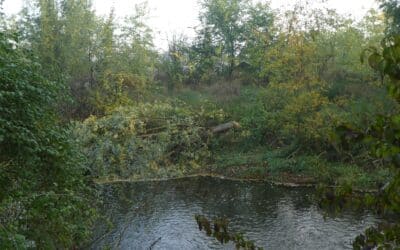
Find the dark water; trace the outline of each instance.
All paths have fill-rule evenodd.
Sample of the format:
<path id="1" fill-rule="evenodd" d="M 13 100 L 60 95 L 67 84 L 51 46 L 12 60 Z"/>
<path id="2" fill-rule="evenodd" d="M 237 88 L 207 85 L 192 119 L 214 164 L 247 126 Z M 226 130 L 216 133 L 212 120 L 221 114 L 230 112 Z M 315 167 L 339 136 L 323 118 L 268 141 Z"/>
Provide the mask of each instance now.
<path id="1" fill-rule="evenodd" d="M 318 208 L 312 200 L 313 194 L 313 189 L 279 187 L 266 183 L 241 182 L 201 177 L 188 179 L 162 182 L 150 182 L 114 184 L 103 186 L 104 212 L 112 221 L 114 226 L 107 230 L 107 225 L 104 221 L 100 222 L 95 230 L 96 234 L 92 249 L 148 249 L 153 245 L 152 249 L 235 249 L 233 244 L 222 245 L 215 239 L 200 231 L 194 218 L 195 214 L 205 215 L 209 218 L 220 217 L 225 217 L 230 220 L 229 227 L 231 231 L 244 233 L 245 237 L 265 249 L 350 249 L 352 240 L 367 227 L 379 222 L 378 218 L 368 213 L 345 212 L 335 217 L 325 216 L 324 212 Z"/>

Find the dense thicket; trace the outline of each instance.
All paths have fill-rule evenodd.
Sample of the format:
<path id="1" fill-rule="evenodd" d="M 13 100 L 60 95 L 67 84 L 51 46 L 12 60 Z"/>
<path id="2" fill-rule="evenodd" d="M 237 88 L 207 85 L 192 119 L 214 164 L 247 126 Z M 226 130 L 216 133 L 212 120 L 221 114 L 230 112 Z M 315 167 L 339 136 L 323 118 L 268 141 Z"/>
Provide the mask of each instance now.
<path id="1" fill-rule="evenodd" d="M 60 88 L 56 82 L 50 81 L 41 75 L 42 68 L 32 51 L 21 48 L 20 40 L 17 34 L 0 31 L 0 75 L 1 79 L 0 90 L 0 169 L 0 249 L 22 249 L 35 247 L 40 249 L 63 248 L 74 247 L 81 241 L 87 238 L 93 218 L 94 211 L 90 204 L 94 194 L 89 185 L 89 180 L 84 177 L 86 169 L 83 158 L 70 138 L 70 130 L 61 125 L 56 114 L 55 105 Z"/>
<path id="2" fill-rule="evenodd" d="M 391 114 L 381 114 L 375 117 L 374 123 L 370 126 L 368 130 L 360 131 L 349 126 L 343 126 L 338 129 L 341 136 L 341 141 L 345 143 L 351 143 L 355 140 L 361 140 L 370 147 L 371 154 L 383 160 L 387 166 L 391 167 L 392 173 L 391 179 L 383 189 L 381 196 L 378 201 L 383 210 L 393 212 L 397 214 L 400 212 L 400 161 L 399 157 L 400 149 L 400 116 L 398 111 Z M 398 103 L 400 100 L 400 68 L 398 64 L 400 61 L 400 36 L 392 33 L 381 42 L 382 49 L 372 48 L 365 50 L 370 53 L 368 59 L 369 65 L 383 76 L 388 78 L 386 85 L 390 97 Z M 358 236 L 353 245 L 355 249 L 359 249 L 367 247 L 388 248 L 397 248 L 400 244 L 400 230 L 398 222 L 396 224 L 385 227 L 367 229 L 365 235 Z M 345 134 L 349 132 L 354 134 L 350 137 Z"/>
<path id="3" fill-rule="evenodd" d="M 135 13 L 118 23 L 112 10 L 108 17 L 103 18 L 96 16 L 90 0 L 78 0 L 74 1 L 66 0 L 46 0 L 44 1 L 32 1 L 26 4 L 16 24 L 26 46 L 36 52 L 42 65 L 42 74 L 49 78 L 65 85 L 72 98 L 70 102 L 61 103 L 59 109 L 65 117 L 84 119 L 91 114 L 101 114 L 109 107 L 125 104 L 133 101 L 128 96 L 139 99 L 146 86 L 152 79 L 156 55 L 153 50 L 151 32 L 144 22 L 147 13 L 145 5 L 137 7 Z"/>
<path id="4" fill-rule="evenodd" d="M 131 107 L 120 107 L 101 118 L 90 117 L 77 127 L 76 135 L 84 146 L 84 153 L 88 156 L 93 176 L 102 177 L 119 177 L 136 179 L 151 178 L 162 178 L 187 175 L 200 172 L 202 168 L 210 162 L 211 153 L 209 149 L 209 143 L 210 132 L 207 127 L 207 122 L 213 122 L 220 121 L 223 116 L 222 112 L 212 112 L 208 111 L 198 112 L 187 107 L 185 103 L 173 101 L 165 101 L 167 102 L 141 103 Z"/>

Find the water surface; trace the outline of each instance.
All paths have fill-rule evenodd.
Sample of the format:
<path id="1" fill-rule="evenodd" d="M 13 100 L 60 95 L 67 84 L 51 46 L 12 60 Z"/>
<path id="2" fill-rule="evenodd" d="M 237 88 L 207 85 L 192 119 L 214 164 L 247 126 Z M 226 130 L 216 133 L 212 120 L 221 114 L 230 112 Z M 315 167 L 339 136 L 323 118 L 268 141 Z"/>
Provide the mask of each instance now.
<path id="1" fill-rule="evenodd" d="M 378 218 L 368 213 L 343 212 L 337 217 L 328 216 L 312 201 L 313 189 L 299 188 L 287 188 L 275 186 L 264 182 L 242 182 L 203 177 L 195 178 L 157 182 L 146 182 L 109 184 L 102 186 L 104 203 L 103 213 L 109 217 L 113 223 L 111 230 L 104 221 L 99 222 L 95 232 L 95 241 L 92 245 L 92 249 L 101 249 L 105 248 L 118 249 L 171 249 L 234 249 L 234 245 L 230 244 L 223 245 L 213 238 L 200 231 L 194 218 L 194 214 L 200 214 L 212 219 L 216 217 L 225 217 L 229 219 L 229 227 L 232 232 L 243 232 L 246 237 L 265 249 L 351 249 L 351 241 L 366 228 L 379 222 Z"/>

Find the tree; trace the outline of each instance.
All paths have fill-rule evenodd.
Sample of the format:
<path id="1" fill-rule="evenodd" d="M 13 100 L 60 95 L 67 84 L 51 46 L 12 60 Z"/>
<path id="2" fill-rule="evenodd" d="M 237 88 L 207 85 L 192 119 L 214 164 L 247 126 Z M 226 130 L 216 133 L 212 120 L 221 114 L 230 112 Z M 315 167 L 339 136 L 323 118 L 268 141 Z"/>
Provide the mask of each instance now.
<path id="1" fill-rule="evenodd" d="M 60 31 L 61 25 L 58 15 L 57 3 L 53 0 L 41 0 L 38 2 L 39 6 L 40 15 L 38 19 L 38 24 L 40 32 L 37 43 L 37 49 L 40 56 L 42 65 L 46 65 L 50 69 L 45 73 L 51 74 L 51 71 L 60 72 L 61 63 L 60 59 L 61 53 Z"/>
<path id="2" fill-rule="evenodd" d="M 168 89 L 171 90 L 175 88 L 179 88 L 189 77 L 189 72 L 184 72 L 185 67 L 189 68 L 190 61 L 188 62 L 189 58 L 189 54 L 190 47 L 184 37 L 178 37 L 174 35 L 168 45 L 169 46 L 168 50 L 161 58 L 162 70 L 166 75 L 167 79 Z"/>
<path id="3" fill-rule="evenodd" d="M 213 43 L 217 44 L 222 46 L 223 54 L 227 59 L 227 75 L 230 79 L 236 64 L 237 57 L 243 45 L 243 23 L 245 15 L 245 10 L 248 8 L 249 0 L 205 0 L 200 3 L 204 9 L 204 12 L 199 16 L 204 28 L 210 29 L 213 35 Z"/>
<path id="4" fill-rule="evenodd" d="M 203 83 L 210 84 L 216 77 L 218 73 L 217 69 L 221 60 L 222 46 L 220 45 L 215 45 L 213 42 L 213 38 L 211 29 L 209 27 L 205 27 L 198 32 L 195 42 L 192 46 L 192 53 L 189 52 L 190 56 L 189 61 L 193 62 L 194 66 L 193 81 L 196 84 Z"/>
<path id="5" fill-rule="evenodd" d="M 152 31 L 150 27 L 146 23 L 148 16 L 148 9 L 147 4 L 139 4 L 135 6 L 135 11 L 132 15 L 127 17 L 121 31 L 122 32 L 119 38 L 119 42 L 118 47 L 120 48 L 121 60 L 120 66 L 134 75 L 141 80 L 143 84 L 148 84 L 153 79 L 156 54 L 154 50 Z"/>
<path id="6" fill-rule="evenodd" d="M 38 55 L 40 62 L 43 66 L 43 74 L 47 77 L 65 86 L 65 90 L 71 92 L 74 103 L 63 101 L 60 108 L 66 117 L 86 117 L 91 111 L 91 109 L 88 97 L 89 89 L 93 86 L 95 81 L 94 70 L 94 42 L 96 26 L 96 17 L 92 8 L 90 0 L 36 0 L 31 2 L 26 1 L 21 15 L 20 28 L 27 45 Z"/>
<path id="7" fill-rule="evenodd" d="M 58 42 L 62 44 L 62 50 L 59 59 L 61 62 L 62 71 L 65 76 L 71 92 L 74 101 L 74 105 L 69 105 L 65 106 L 65 112 L 70 114 L 70 116 L 85 117 L 89 115 L 92 111 L 92 107 L 89 98 L 91 88 L 95 85 L 94 65 L 95 56 L 95 42 L 94 42 L 97 20 L 90 0 L 62 0 L 60 3 L 60 9 L 59 14 L 63 32 Z"/>
<path id="8" fill-rule="evenodd" d="M 381 8 L 384 12 L 386 16 L 386 20 L 387 28 L 386 33 L 389 34 L 399 34 L 400 32 L 400 5 L 399 1 L 395 0 L 380 0 L 381 4 L 380 6 Z"/>
<path id="9" fill-rule="evenodd" d="M 103 113 L 107 109 L 113 108 L 122 104 L 130 103 L 141 99 L 146 89 L 151 83 L 153 79 L 155 63 L 157 55 L 153 48 L 152 30 L 145 23 L 147 16 L 147 7 L 144 3 L 143 5 L 136 5 L 135 12 L 130 16 L 121 24 L 121 28 L 117 30 L 113 12 L 111 12 L 109 17 L 100 27 L 100 31 L 97 37 L 98 42 L 96 51 L 96 67 L 97 85 L 94 89 L 94 105 L 97 113 Z"/>
<path id="10" fill-rule="evenodd" d="M 260 81 L 265 83 L 268 81 L 267 76 L 263 74 L 266 57 L 265 56 L 267 50 L 271 47 L 275 34 L 274 22 L 275 16 L 268 4 L 257 3 L 256 5 L 252 5 L 246 10 L 247 14 L 247 20 L 243 27 L 243 35 L 245 43 L 243 48 L 240 53 L 239 58 L 241 63 L 245 63 L 250 66 L 244 69 L 249 77 L 251 81 Z"/>

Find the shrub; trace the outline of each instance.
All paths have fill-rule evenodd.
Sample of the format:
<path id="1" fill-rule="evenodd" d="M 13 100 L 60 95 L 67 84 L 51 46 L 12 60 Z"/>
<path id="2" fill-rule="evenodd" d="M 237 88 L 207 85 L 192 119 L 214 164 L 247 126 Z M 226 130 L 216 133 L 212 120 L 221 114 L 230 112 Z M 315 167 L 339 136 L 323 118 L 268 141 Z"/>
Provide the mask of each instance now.
<path id="1" fill-rule="evenodd" d="M 39 74 L 41 67 L 30 51 L 19 49 L 18 36 L 0 33 L 0 163 L 0 249 L 19 249 L 35 247 L 39 249 L 71 248 L 76 246 L 88 237 L 95 213 L 92 207 L 93 192 L 84 176 L 85 170 L 84 160 L 76 147 L 76 143 L 70 139 L 70 132 L 61 125 L 55 111 L 56 96 L 59 92 L 58 84 L 48 81 Z"/>
<path id="2" fill-rule="evenodd" d="M 186 104 L 179 102 L 157 102 L 153 103 L 143 103 L 133 106 L 117 108 L 102 118 L 92 116 L 77 126 L 76 135 L 80 140 L 84 148 L 84 153 L 89 159 L 93 159 L 91 163 L 93 176 L 106 176 L 113 175 L 121 177 L 163 177 L 191 172 L 196 170 L 200 164 L 208 161 L 210 154 L 208 147 L 208 132 L 206 125 L 211 116 L 216 116 L 220 114 L 207 112 L 202 108 L 195 112 L 188 108 L 182 107 Z"/>

